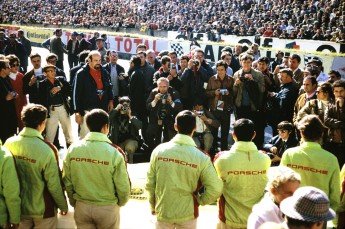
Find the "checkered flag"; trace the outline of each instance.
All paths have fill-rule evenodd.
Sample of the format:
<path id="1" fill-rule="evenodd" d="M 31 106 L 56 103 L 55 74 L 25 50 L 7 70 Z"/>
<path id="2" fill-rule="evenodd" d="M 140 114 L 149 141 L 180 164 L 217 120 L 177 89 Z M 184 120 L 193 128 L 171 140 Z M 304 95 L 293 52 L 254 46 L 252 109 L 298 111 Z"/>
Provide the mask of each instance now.
<path id="1" fill-rule="evenodd" d="M 319 59 L 322 63 L 322 59 L 320 57 L 313 55 L 305 55 L 304 58 L 304 64 L 307 65 L 307 64 L 312 58 L 317 59 Z"/>
<path id="2" fill-rule="evenodd" d="M 171 43 L 171 50 L 175 51 L 177 54 L 177 56 L 180 56 L 184 54 L 184 52 L 183 48 L 180 43 Z"/>

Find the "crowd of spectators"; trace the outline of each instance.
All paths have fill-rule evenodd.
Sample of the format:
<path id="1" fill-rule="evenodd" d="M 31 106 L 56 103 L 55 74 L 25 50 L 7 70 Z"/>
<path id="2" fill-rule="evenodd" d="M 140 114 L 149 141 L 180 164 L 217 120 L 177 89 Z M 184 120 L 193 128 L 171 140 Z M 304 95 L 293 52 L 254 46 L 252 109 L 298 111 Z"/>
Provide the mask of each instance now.
<path id="1" fill-rule="evenodd" d="M 36 24 L 81 27 L 91 28 L 96 27 L 105 27 L 117 30 L 121 28 L 135 28 L 143 30 L 149 29 L 152 35 L 154 30 L 178 31 L 190 36 L 193 32 L 208 33 L 210 40 L 221 41 L 221 35 L 255 36 L 278 37 L 284 39 L 307 39 L 333 41 L 343 43 L 345 38 L 344 30 L 345 14 L 345 0 L 320 1 L 312 0 L 305 1 L 295 0 L 250 0 L 244 1 L 236 0 L 226 1 L 204 0 L 193 1 L 187 0 L 176 1 L 166 0 L 159 2 L 147 0 L 129 1 L 121 1 L 115 0 L 105 1 L 83 0 L 79 1 L 65 0 L 33 1 L 16 0 L 18 1 L 3 0 L 1 4 L 2 12 L 0 23 Z"/>

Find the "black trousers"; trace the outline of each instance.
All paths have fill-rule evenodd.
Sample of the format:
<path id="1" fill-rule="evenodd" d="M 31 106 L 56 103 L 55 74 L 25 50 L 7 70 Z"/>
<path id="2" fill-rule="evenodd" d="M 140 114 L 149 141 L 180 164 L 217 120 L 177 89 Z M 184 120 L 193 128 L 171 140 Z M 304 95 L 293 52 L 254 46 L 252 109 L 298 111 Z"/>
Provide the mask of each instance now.
<path id="1" fill-rule="evenodd" d="M 226 111 L 214 110 L 216 111 L 211 111 L 212 113 L 219 122 L 220 122 L 221 126 L 220 125 L 221 131 L 221 150 L 228 150 L 228 141 L 230 126 L 230 118 L 231 114 L 230 111 Z M 213 146 L 217 146 L 218 130 L 219 129 L 216 129 L 212 130 L 213 137 L 214 139 Z"/>

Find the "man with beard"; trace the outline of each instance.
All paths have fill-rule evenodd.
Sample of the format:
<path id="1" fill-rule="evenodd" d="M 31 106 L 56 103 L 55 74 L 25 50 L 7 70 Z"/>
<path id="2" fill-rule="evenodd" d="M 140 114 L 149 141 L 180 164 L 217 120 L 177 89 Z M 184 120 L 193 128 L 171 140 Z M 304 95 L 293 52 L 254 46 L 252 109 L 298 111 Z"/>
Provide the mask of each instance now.
<path id="1" fill-rule="evenodd" d="M 109 74 L 101 65 L 101 54 L 97 51 L 91 51 L 88 56 L 88 64 L 84 66 L 79 70 L 73 83 L 73 107 L 74 109 L 76 122 L 80 125 L 80 139 L 84 138 L 89 131 L 87 127 L 86 123 L 83 119 L 84 115 L 89 111 L 93 109 L 98 108 L 102 109 L 105 111 L 110 112 L 113 108 L 113 94 L 111 82 Z"/>

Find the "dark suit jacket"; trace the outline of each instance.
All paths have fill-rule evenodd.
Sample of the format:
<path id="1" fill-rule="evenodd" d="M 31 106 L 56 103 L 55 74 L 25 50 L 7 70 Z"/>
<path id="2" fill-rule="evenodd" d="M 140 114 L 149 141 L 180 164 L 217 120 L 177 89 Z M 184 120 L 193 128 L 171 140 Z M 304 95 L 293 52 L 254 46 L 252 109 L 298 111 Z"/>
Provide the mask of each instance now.
<path id="1" fill-rule="evenodd" d="M 65 60 L 64 59 L 64 53 L 67 53 L 67 51 L 63 46 L 63 45 L 62 41 L 60 37 L 53 36 L 50 40 L 50 51 L 58 56 L 58 60 L 61 61 Z"/>
<path id="2" fill-rule="evenodd" d="M 92 44 L 90 42 L 83 38 L 83 39 L 80 40 L 79 47 L 79 53 L 85 50 L 91 50 Z M 83 59 L 82 61 L 84 61 Z"/>
<path id="3" fill-rule="evenodd" d="M 73 54 L 72 50 L 73 44 L 73 40 L 71 39 L 69 39 L 67 43 L 68 56 L 69 55 L 71 55 L 75 57 L 79 54 L 79 42 L 80 41 L 76 40 L 77 41 L 76 46 Z"/>
<path id="4" fill-rule="evenodd" d="M 119 96 L 127 96 L 129 95 L 128 86 L 129 80 L 128 78 L 130 77 L 124 77 L 126 78 L 122 80 L 118 80 L 119 92 Z M 116 70 L 119 77 L 120 72 L 121 73 L 125 73 L 125 70 L 122 66 L 118 64 L 116 64 Z M 105 69 L 109 74 L 110 77 L 111 69 L 111 65 L 112 64 L 108 63 L 102 66 L 105 68 Z"/>
<path id="5" fill-rule="evenodd" d="M 300 71 L 302 70 L 298 68 L 296 71 L 296 72 L 293 73 L 293 78 L 300 87 L 303 83 L 304 75 L 302 71 Z"/>
<path id="6" fill-rule="evenodd" d="M 267 152 L 270 152 L 270 150 L 273 146 L 277 147 L 277 156 L 279 156 L 281 158 L 286 150 L 290 148 L 295 147 L 298 145 L 298 141 L 294 133 L 293 131 L 286 142 L 284 144 L 282 138 L 279 137 L 279 135 L 274 136 L 268 143 L 264 144 L 264 145 L 263 149 Z M 281 162 L 276 163 L 276 162 L 271 165 L 279 165 L 280 163 Z"/>
<path id="7" fill-rule="evenodd" d="M 37 83 L 30 86 L 29 87 L 29 83 L 31 79 L 31 77 L 35 75 L 34 73 L 34 69 L 32 69 L 25 74 L 23 78 L 23 93 L 25 94 L 29 94 L 29 97 L 30 103 L 38 103 L 38 85 L 39 81 L 44 79 L 45 78 L 43 75 L 39 76 L 35 76 L 38 77 L 37 82 Z"/>

